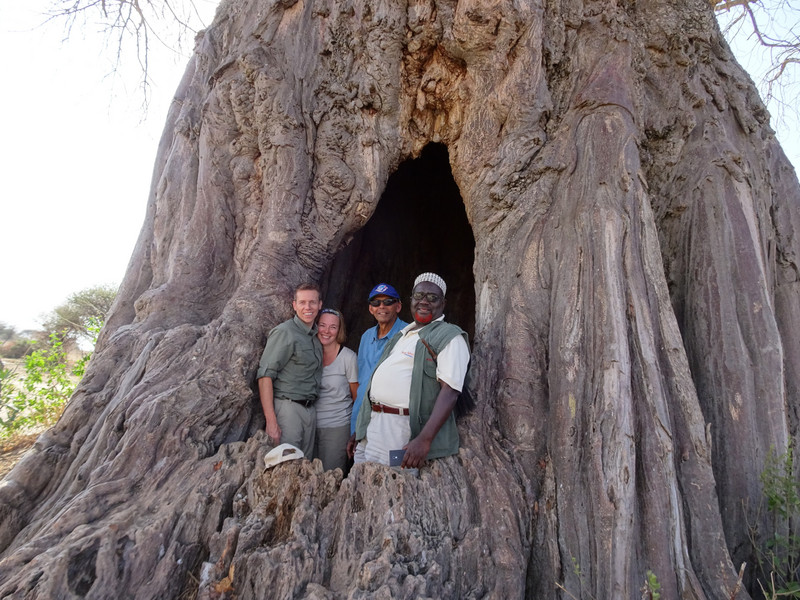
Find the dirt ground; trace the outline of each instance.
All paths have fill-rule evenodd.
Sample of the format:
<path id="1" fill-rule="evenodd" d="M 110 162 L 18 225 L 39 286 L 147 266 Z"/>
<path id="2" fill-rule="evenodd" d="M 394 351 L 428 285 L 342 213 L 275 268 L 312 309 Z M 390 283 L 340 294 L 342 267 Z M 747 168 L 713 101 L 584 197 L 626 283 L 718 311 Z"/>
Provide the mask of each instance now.
<path id="1" fill-rule="evenodd" d="M 13 441 L 0 445 L 0 479 L 3 479 L 20 458 L 32 447 L 39 434 L 40 433 L 35 433 L 27 435 L 15 437 Z"/>

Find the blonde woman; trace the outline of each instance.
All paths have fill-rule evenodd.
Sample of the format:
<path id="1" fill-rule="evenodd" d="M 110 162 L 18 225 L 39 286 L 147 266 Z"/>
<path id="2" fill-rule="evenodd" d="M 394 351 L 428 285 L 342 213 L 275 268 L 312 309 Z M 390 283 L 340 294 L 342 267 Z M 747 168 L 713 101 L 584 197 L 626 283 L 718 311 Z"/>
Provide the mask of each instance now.
<path id="1" fill-rule="evenodd" d="M 346 339 L 346 328 L 340 311 L 326 308 L 321 311 L 318 326 L 318 337 L 323 349 L 323 361 L 322 380 L 319 398 L 315 404 L 317 415 L 316 440 L 314 456 L 320 459 L 325 470 L 340 468 L 344 471 L 348 464 L 347 447 L 350 436 L 350 424 L 353 401 L 356 397 L 358 386 L 357 355 L 343 344 Z"/>

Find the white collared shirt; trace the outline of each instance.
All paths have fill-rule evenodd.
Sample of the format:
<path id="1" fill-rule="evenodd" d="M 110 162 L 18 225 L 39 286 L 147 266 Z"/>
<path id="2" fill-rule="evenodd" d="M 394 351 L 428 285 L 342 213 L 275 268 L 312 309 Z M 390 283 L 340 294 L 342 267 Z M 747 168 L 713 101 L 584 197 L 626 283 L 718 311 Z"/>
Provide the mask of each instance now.
<path id="1" fill-rule="evenodd" d="M 409 402 L 415 352 L 420 332 L 424 331 L 425 327 L 418 328 L 413 322 L 401 330 L 401 337 L 392 350 L 391 354 L 376 368 L 370 389 L 370 394 L 372 402 L 400 408 L 408 408 Z M 461 392 L 469 360 L 469 348 L 462 335 L 456 335 L 437 356 L 437 379 L 446 383 L 452 388 Z M 444 314 L 435 320 L 444 321 Z M 422 351 L 428 351 L 423 347 Z"/>

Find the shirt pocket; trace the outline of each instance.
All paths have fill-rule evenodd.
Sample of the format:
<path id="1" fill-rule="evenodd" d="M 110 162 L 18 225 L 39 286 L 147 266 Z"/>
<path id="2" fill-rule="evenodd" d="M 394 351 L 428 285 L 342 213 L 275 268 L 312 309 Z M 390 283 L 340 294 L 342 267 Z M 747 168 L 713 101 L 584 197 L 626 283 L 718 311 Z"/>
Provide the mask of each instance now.
<path id="1" fill-rule="evenodd" d="M 305 369 L 318 366 L 320 360 L 317 356 L 313 348 L 297 347 L 296 346 L 291 361 L 297 368 Z"/>
<path id="2" fill-rule="evenodd" d="M 427 350 L 425 350 L 423 364 L 423 372 L 425 376 L 433 379 L 437 379 L 437 370 L 438 364 L 433 358 Z"/>

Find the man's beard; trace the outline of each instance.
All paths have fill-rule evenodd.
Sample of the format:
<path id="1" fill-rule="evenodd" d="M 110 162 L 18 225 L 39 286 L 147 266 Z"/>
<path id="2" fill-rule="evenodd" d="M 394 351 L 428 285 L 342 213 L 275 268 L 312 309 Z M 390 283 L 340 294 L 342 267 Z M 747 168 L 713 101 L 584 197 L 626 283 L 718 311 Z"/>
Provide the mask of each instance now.
<path id="1" fill-rule="evenodd" d="M 414 317 L 416 322 L 423 325 L 430 323 L 433 319 L 433 314 L 431 313 L 427 313 L 429 314 L 422 316 L 418 314 L 420 313 L 415 313 Z"/>

